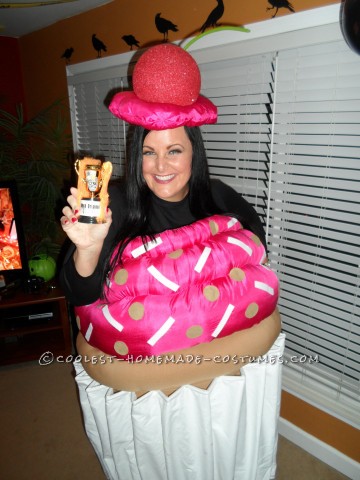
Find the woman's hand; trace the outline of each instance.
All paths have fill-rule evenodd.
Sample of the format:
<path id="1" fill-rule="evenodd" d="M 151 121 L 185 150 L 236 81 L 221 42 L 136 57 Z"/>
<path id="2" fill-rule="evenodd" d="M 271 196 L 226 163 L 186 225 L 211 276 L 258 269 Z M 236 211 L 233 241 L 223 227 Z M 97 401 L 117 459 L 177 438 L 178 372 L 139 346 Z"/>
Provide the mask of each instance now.
<path id="1" fill-rule="evenodd" d="M 78 190 L 72 186 L 70 190 L 71 194 L 67 199 L 69 206 L 64 207 L 62 211 L 63 215 L 60 220 L 62 228 L 78 249 L 82 249 L 93 248 L 98 243 L 103 241 L 107 235 L 112 221 L 111 210 L 107 209 L 105 220 L 105 223 L 99 224 L 95 224 L 79 223 L 78 220 L 79 212 L 77 211 L 78 197 Z"/>
<path id="2" fill-rule="evenodd" d="M 104 240 L 108 233 L 112 220 L 112 214 L 110 209 L 106 210 L 105 223 L 97 224 L 90 224 L 78 222 L 79 213 L 77 209 L 78 201 L 78 191 L 74 186 L 70 190 L 71 194 L 67 199 L 69 206 L 64 207 L 62 211 L 63 215 L 60 220 L 62 228 L 72 242 L 75 244 L 76 248 L 74 255 L 75 266 L 79 274 L 83 276 L 88 276 L 92 274 L 97 264 Z"/>

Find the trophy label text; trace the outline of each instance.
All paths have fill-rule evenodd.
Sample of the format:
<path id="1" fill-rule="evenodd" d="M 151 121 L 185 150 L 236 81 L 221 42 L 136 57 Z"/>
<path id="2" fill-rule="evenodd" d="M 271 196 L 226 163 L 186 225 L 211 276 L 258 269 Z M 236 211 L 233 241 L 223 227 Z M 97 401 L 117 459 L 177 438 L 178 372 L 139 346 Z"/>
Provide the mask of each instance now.
<path id="1" fill-rule="evenodd" d="M 80 215 L 84 216 L 93 217 L 99 216 L 100 212 L 101 206 L 100 202 L 101 201 L 81 199 Z"/>

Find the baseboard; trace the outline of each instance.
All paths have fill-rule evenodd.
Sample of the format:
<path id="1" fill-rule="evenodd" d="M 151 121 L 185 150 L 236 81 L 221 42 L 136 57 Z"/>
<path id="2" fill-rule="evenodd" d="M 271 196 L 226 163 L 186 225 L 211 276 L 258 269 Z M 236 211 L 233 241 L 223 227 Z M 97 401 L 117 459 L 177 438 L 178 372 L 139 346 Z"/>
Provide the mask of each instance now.
<path id="1" fill-rule="evenodd" d="M 313 436 L 286 420 L 280 417 L 278 426 L 279 428 L 279 434 L 328 465 L 353 480 L 359 480 L 360 476 L 360 463 L 359 463 L 332 447 Z"/>

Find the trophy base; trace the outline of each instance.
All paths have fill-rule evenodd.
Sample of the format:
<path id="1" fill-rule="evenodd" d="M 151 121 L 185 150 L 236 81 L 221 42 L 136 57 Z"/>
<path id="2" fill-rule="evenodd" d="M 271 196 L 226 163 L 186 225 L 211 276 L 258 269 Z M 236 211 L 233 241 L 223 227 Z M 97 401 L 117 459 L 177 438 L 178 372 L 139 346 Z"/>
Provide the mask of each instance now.
<path id="1" fill-rule="evenodd" d="M 78 220 L 80 223 L 95 224 L 100 224 L 105 222 L 104 217 L 102 213 L 101 203 L 98 198 L 91 199 L 87 199 L 83 198 L 80 205 L 80 214 Z"/>
<path id="2" fill-rule="evenodd" d="M 83 216 L 79 216 L 78 221 L 78 222 L 82 223 L 93 224 L 101 224 L 105 222 L 104 220 L 100 220 L 96 217 Z"/>

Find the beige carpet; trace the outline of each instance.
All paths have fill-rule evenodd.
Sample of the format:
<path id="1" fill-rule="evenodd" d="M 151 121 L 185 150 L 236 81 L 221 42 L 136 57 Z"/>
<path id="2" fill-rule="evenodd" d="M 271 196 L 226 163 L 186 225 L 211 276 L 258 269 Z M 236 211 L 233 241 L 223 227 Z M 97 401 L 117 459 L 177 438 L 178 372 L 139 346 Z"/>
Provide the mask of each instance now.
<path id="1" fill-rule="evenodd" d="M 8 480 L 101 480 L 105 478 L 95 455 L 84 432 L 71 365 L 55 363 L 48 366 L 39 366 L 36 362 L 0 367 L 0 414 L 1 418 L 0 453 L 0 479 Z M 280 436 L 278 454 L 278 471 L 277 480 L 340 480 L 348 478 L 330 468 Z"/>

